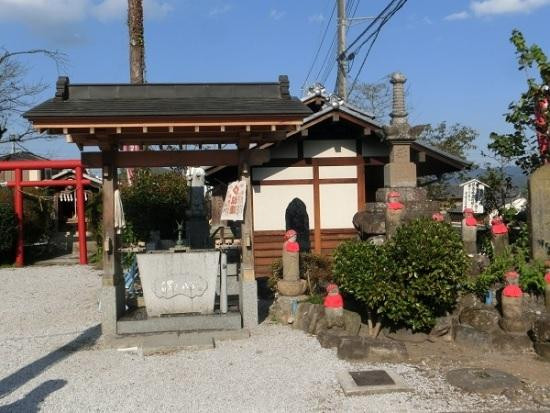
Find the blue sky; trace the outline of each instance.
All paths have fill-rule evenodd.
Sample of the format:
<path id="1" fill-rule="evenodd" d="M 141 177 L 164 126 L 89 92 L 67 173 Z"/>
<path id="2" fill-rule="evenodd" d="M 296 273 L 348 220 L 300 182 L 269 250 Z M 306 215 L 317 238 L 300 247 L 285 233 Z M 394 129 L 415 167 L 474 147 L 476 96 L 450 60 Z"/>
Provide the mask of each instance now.
<path id="1" fill-rule="evenodd" d="M 405 6 L 384 28 L 359 79 L 374 83 L 395 70 L 403 71 L 409 80 L 410 123 L 459 122 L 480 131 L 478 146 L 484 150 L 490 131 L 507 131 L 503 116 L 509 103 L 525 89 L 525 74 L 518 71 L 513 48 L 508 39 L 513 28 L 521 29 L 529 43 L 538 43 L 550 55 L 550 36 L 546 33 L 550 16 L 550 0 L 409 0 Z M 334 4 L 335 0 L 145 0 L 145 33 L 147 76 L 148 82 L 272 81 L 280 74 L 289 74 L 292 94 L 300 96 L 302 86 Z M 69 74 L 72 83 L 127 82 L 129 78 L 126 18 L 126 0 L 0 0 L 0 46 L 11 51 L 35 48 L 59 49 L 68 55 L 68 65 L 60 74 Z M 52 85 L 41 98 L 51 97 L 58 72 L 56 66 L 41 57 L 24 60 L 29 68 L 27 78 L 29 82 L 40 80 Z M 77 148 L 61 139 L 56 141 L 36 141 L 26 144 L 32 151 L 56 158 L 77 155 Z M 376 14 L 387 4 L 387 0 L 361 0 L 356 16 L 370 16 Z M 357 25 L 350 30 L 349 39 L 354 39 L 363 26 Z M 334 70 L 325 85 L 333 89 Z M 470 155 L 473 160 L 480 161 L 479 150 Z M 327 43 L 320 54 L 324 59 Z M 319 64 L 313 71 L 314 76 L 318 71 Z"/>

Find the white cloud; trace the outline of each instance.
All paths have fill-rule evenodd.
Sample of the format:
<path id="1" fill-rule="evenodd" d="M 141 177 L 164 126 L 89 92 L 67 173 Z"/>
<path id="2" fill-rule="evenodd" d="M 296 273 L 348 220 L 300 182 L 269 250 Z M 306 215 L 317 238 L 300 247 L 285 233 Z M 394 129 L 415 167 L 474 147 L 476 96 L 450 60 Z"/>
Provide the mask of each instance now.
<path id="1" fill-rule="evenodd" d="M 308 21 L 311 23 L 321 23 L 325 21 L 325 18 L 323 14 L 321 13 L 317 14 L 311 15 L 308 17 Z"/>
<path id="2" fill-rule="evenodd" d="M 86 16 L 89 5 L 89 0 L 0 0 L 0 19 L 4 21 L 15 21 L 34 24 L 39 22 L 47 24 L 68 23 L 83 20 Z"/>
<path id="3" fill-rule="evenodd" d="M 88 18 L 95 18 L 101 21 L 105 21 L 113 19 L 126 18 L 127 0 L 0 0 L 0 20 L 28 24 L 33 26 L 37 25 L 48 26 L 63 24 L 77 23 Z M 167 2 L 160 0 L 144 0 L 144 14 L 146 19 L 153 18 L 162 18 L 172 10 L 172 6 Z"/>
<path id="4" fill-rule="evenodd" d="M 444 16 L 444 20 L 451 21 L 468 19 L 470 16 L 468 12 L 466 11 L 460 11 L 462 12 L 453 13 L 445 17 Z"/>
<path id="5" fill-rule="evenodd" d="M 216 16 L 225 14 L 229 12 L 232 8 L 233 7 L 229 4 L 225 4 L 223 5 L 217 6 L 211 9 L 209 13 L 209 16 Z"/>
<path id="6" fill-rule="evenodd" d="M 279 20 L 283 18 L 286 14 L 286 12 L 275 9 L 271 9 L 269 15 L 269 17 L 273 19 L 274 20 Z"/>
<path id="7" fill-rule="evenodd" d="M 550 5 L 550 0 L 481 0 L 477 1 L 473 1 L 470 6 L 471 9 L 476 16 L 485 16 L 505 14 L 524 13 L 528 13 L 542 7 Z"/>
<path id="8" fill-rule="evenodd" d="M 127 10 L 128 4 L 127 0 L 103 0 L 99 3 L 91 6 L 91 14 L 99 20 L 102 21 L 125 19 L 127 15 Z M 173 8 L 170 4 L 162 1 L 154 0 L 144 0 L 143 4 L 144 12 L 144 17 L 147 19 L 157 19 L 165 17 Z"/>

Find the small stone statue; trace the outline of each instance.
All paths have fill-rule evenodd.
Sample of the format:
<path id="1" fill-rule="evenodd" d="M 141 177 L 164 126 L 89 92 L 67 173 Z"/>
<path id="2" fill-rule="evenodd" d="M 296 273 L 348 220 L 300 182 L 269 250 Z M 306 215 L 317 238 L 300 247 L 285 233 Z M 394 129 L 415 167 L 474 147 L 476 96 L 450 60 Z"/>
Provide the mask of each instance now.
<path id="1" fill-rule="evenodd" d="M 395 191 L 388 192 L 387 198 L 385 218 L 386 230 L 386 235 L 387 239 L 391 239 L 395 233 L 397 229 L 401 223 L 402 218 L 404 214 L 404 205 L 400 201 L 400 193 Z"/>
<path id="2" fill-rule="evenodd" d="M 510 333 L 518 333 L 523 334 L 529 329 L 529 323 L 523 315 L 522 308 L 522 297 L 523 293 L 519 285 L 519 274 L 514 271 L 510 271 L 505 274 L 505 279 L 506 285 L 502 292 L 502 302 L 501 300 L 503 318 L 500 321 L 500 325 L 502 329 Z"/>
<path id="3" fill-rule="evenodd" d="M 327 324 L 328 328 L 337 327 L 344 327 L 344 321 L 343 316 L 344 312 L 343 305 L 343 299 L 339 292 L 339 289 L 337 285 L 333 283 L 331 283 L 326 286 L 327 295 L 324 300 L 325 313 L 327 320 Z"/>
<path id="4" fill-rule="evenodd" d="M 491 222 L 492 243 L 495 256 L 498 256 L 504 254 L 508 246 L 508 229 L 506 225 L 503 221 L 502 217 L 496 215 Z"/>
<path id="5" fill-rule="evenodd" d="M 546 311 L 550 313 L 550 269 L 548 269 L 546 273 L 544 278 L 545 282 L 545 301 Z"/>
<path id="6" fill-rule="evenodd" d="M 472 208 L 467 208 L 463 210 L 464 217 L 462 223 L 462 237 L 464 245 L 465 252 L 472 258 L 477 252 L 477 221 L 474 216 L 474 212 Z"/>
<path id="7" fill-rule="evenodd" d="M 297 296 L 303 294 L 306 289 L 306 281 L 301 279 L 300 280 L 299 257 L 299 245 L 297 242 L 297 232 L 291 229 L 286 232 L 284 237 L 285 241 L 283 245 L 282 257 L 283 269 L 283 280 L 278 281 L 277 285 L 278 291 L 281 295 L 288 296 Z"/>

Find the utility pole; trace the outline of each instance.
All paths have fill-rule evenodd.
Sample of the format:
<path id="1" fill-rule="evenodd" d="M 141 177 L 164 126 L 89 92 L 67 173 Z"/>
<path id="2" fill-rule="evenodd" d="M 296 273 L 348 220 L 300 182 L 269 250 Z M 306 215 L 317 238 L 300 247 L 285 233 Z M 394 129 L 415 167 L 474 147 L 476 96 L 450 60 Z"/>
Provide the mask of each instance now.
<path id="1" fill-rule="evenodd" d="M 347 84 L 346 80 L 347 72 L 347 62 L 345 54 L 346 46 L 346 30 L 348 22 L 347 23 L 346 8 L 346 4 L 345 0 L 338 0 L 338 50 L 337 61 L 338 65 L 337 80 L 337 93 L 339 97 L 345 101 L 347 100 Z"/>
<path id="2" fill-rule="evenodd" d="M 128 19 L 129 41 L 130 54 L 129 58 L 130 62 L 130 77 L 131 83 L 143 84 L 145 80 L 145 57 L 144 38 L 143 7 L 142 0 L 128 0 Z"/>

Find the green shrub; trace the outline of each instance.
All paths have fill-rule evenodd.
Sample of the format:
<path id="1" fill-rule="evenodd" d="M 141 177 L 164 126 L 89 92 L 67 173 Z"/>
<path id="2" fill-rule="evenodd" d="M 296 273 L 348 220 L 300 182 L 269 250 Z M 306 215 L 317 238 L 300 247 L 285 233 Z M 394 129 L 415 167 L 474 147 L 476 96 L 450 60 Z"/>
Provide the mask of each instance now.
<path id="1" fill-rule="evenodd" d="M 17 221 L 11 204 L 6 202 L 0 202 L 0 234 L 2 234 L 0 237 L 0 262 L 8 261 L 13 259 L 12 254 L 16 238 L 16 229 Z"/>
<path id="2" fill-rule="evenodd" d="M 436 318 L 452 308 L 464 283 L 464 276 L 467 266 L 467 259 L 464 253 L 460 234 L 448 224 L 435 222 L 427 219 L 418 219 L 400 227 L 391 241 L 382 246 L 374 246 L 364 242 L 348 242 L 338 247 L 333 258 L 333 269 L 335 280 L 343 290 L 365 305 L 371 322 L 375 321 L 395 327 L 407 327 L 417 331 L 427 330 L 433 326 Z"/>
<path id="3" fill-rule="evenodd" d="M 172 171 L 154 175 L 149 169 L 137 169 L 135 173 L 132 185 L 121 185 L 121 194 L 126 220 L 132 224 L 133 232 L 138 240 L 148 241 L 150 231 L 159 230 L 163 238 L 175 238 L 177 229 L 176 221 L 184 221 L 187 200 L 187 180 L 180 172 Z"/>
<path id="4" fill-rule="evenodd" d="M 308 285 L 307 294 L 314 295 L 319 295 L 324 294 L 324 288 L 332 279 L 331 263 L 328 258 L 314 253 L 300 253 L 300 271 L 301 277 L 307 281 Z M 269 286 L 274 292 L 276 289 L 276 284 L 283 276 L 282 259 L 275 259 L 272 264 L 272 275 L 268 281 Z"/>
<path id="5" fill-rule="evenodd" d="M 494 258 L 488 266 L 479 277 L 469 280 L 466 286 L 466 290 L 483 297 L 488 289 L 500 289 L 504 284 L 504 275 L 507 271 L 514 270 L 520 274 L 519 282 L 522 290 L 529 293 L 540 294 L 544 292 L 545 281 L 544 280 L 544 264 L 539 261 L 529 261 L 529 255 L 523 250 L 510 245 L 505 253 Z"/>

